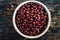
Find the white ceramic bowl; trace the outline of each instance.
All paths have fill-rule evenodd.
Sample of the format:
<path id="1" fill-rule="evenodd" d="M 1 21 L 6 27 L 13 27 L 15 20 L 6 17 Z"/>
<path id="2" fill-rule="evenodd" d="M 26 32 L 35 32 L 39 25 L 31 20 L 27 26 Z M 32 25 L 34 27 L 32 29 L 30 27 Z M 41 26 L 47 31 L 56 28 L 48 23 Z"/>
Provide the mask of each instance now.
<path id="1" fill-rule="evenodd" d="M 26 38 L 30 38 L 31 39 L 40 37 L 44 35 L 48 30 L 50 26 L 51 18 L 50 12 L 49 11 L 47 7 L 42 3 L 38 1 L 26 1 L 22 3 L 15 9 L 13 16 L 13 24 L 16 31 L 22 36 Z M 19 8 L 23 5 L 27 3 L 29 3 L 30 2 L 34 2 L 39 4 L 43 6 L 47 12 L 48 14 L 48 23 L 46 29 L 40 34 L 36 36 L 29 36 L 25 35 L 19 31 L 19 30 L 16 25 L 15 20 L 16 13 Z"/>

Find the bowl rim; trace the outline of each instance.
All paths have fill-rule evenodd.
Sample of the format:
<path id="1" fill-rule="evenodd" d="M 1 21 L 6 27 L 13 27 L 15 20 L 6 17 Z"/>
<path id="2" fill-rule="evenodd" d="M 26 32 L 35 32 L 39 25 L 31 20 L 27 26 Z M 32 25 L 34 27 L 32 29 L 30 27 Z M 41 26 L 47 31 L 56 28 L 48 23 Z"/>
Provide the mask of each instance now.
<path id="1" fill-rule="evenodd" d="M 15 29 L 17 32 L 18 33 L 22 36 L 26 38 L 30 38 L 31 39 L 40 37 L 44 35 L 48 30 L 50 26 L 51 20 L 51 15 L 47 7 L 42 3 L 38 1 L 27 1 L 23 2 L 17 6 L 17 7 L 14 12 L 13 16 L 13 20 L 11 21 L 13 21 L 13 25 Z M 23 5 L 27 3 L 29 3 L 30 2 L 34 2 L 39 4 L 43 6 L 47 12 L 48 14 L 48 23 L 46 29 L 40 34 L 36 36 L 29 36 L 25 35 L 19 31 L 19 30 L 16 25 L 15 20 L 16 13 L 19 8 Z"/>

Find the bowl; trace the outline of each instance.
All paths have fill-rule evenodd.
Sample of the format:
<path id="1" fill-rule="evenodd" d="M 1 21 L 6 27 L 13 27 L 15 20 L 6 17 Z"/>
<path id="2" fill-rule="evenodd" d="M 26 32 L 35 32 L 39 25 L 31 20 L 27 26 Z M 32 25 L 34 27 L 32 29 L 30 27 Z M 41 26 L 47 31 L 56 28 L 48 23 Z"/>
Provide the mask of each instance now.
<path id="1" fill-rule="evenodd" d="M 18 33 L 22 36 L 26 38 L 35 39 L 33 38 L 38 38 L 44 35 L 48 30 L 50 26 L 51 20 L 51 15 L 47 7 L 42 3 L 38 1 L 26 1 L 24 2 L 23 2 L 20 4 L 18 6 L 15 10 L 13 16 L 13 23 L 14 27 L 17 32 Z M 43 6 L 48 14 L 48 23 L 46 28 L 41 34 L 34 36 L 28 36 L 20 32 L 18 28 L 17 27 L 15 20 L 16 13 L 19 8 L 23 5 L 27 3 L 30 3 L 28 2 L 33 2 L 39 4 Z"/>

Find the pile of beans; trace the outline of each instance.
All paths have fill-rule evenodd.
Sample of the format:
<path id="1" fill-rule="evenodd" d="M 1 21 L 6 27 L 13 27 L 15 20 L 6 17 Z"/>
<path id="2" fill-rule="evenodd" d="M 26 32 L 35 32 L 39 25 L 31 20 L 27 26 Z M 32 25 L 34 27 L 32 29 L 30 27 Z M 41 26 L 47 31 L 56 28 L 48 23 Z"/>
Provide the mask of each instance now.
<path id="1" fill-rule="evenodd" d="M 32 2 L 28 2 L 30 3 L 27 3 L 21 6 L 18 10 L 15 17 L 15 20 L 17 27 L 21 33 L 22 33 L 29 36 L 35 36 L 40 34 L 46 29 L 48 22 L 48 14 L 43 6 L 37 3 Z"/>

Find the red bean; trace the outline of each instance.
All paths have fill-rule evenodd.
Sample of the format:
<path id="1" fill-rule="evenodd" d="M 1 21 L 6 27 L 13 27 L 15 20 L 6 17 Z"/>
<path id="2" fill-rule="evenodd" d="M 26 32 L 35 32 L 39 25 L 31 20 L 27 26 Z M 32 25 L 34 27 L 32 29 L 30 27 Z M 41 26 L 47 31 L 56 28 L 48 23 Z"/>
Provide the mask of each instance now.
<path id="1" fill-rule="evenodd" d="M 30 3 L 27 3 L 21 6 L 18 10 L 16 14 L 16 18 L 15 16 L 16 20 L 15 18 L 17 27 L 18 28 L 20 32 L 26 35 L 30 36 L 34 36 L 38 35 L 43 32 L 46 28 L 48 20 L 46 19 L 48 19 L 48 15 L 43 6 L 39 4 L 32 2 L 28 2 Z"/>

